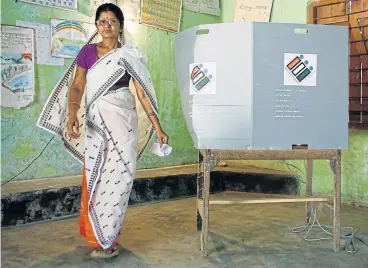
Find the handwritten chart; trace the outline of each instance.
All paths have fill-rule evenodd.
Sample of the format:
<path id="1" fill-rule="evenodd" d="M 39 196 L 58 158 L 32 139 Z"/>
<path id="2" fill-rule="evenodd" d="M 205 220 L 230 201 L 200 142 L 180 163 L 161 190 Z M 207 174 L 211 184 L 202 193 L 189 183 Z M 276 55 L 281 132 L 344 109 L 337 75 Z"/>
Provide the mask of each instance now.
<path id="1" fill-rule="evenodd" d="M 50 25 L 31 22 L 21 21 L 16 21 L 16 25 L 19 26 L 35 29 L 35 48 L 36 64 L 50 65 L 63 66 L 64 64 L 64 59 L 60 58 L 52 57 L 50 48 L 51 40 L 51 27 Z"/>
<path id="2" fill-rule="evenodd" d="M 183 8 L 187 10 L 195 12 L 200 13 L 218 16 L 220 15 L 220 1 L 218 0 L 183 0 Z"/>
<path id="3" fill-rule="evenodd" d="M 141 2 L 140 23 L 150 26 L 165 30 L 172 32 L 179 32 L 180 28 L 181 15 L 182 5 L 182 0 L 173 0 L 169 1 L 165 0 L 142 0 Z"/>
<path id="4" fill-rule="evenodd" d="M 125 17 L 125 21 L 136 22 L 140 21 L 139 20 L 139 5 L 140 0 L 120 0 L 122 3 L 122 5 L 120 6 L 123 12 Z"/>
<path id="5" fill-rule="evenodd" d="M 18 109 L 24 107 L 33 102 L 35 90 L 34 77 L 34 30 L 32 29 L 13 26 L 2 25 L 1 30 L 1 106 L 6 107 L 10 107 Z"/>
<path id="6" fill-rule="evenodd" d="M 103 4 L 107 3 L 111 3 L 116 5 L 117 4 L 116 0 L 90 0 L 91 10 L 91 15 L 94 19 L 95 17 L 95 15 L 98 7 Z"/>
<path id="7" fill-rule="evenodd" d="M 251 21 L 256 22 L 269 22 L 273 3 L 273 0 L 237 0 L 234 16 L 234 22 L 243 22 L 247 21 L 247 22 Z"/>
<path id="8" fill-rule="evenodd" d="M 71 10 L 77 10 L 77 0 L 19 0 L 19 1 L 28 3 L 51 7 L 58 8 L 66 9 Z"/>

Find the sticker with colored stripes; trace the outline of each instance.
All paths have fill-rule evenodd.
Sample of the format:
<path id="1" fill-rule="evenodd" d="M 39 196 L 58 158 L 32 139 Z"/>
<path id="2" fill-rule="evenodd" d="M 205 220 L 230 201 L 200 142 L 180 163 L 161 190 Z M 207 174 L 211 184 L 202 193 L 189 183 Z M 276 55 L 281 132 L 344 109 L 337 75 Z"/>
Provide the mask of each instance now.
<path id="1" fill-rule="evenodd" d="M 190 64 L 189 68 L 190 90 L 190 95 L 199 94 L 216 94 L 216 84 L 215 80 L 216 76 L 216 62 L 204 62 L 202 63 L 194 63 Z"/>
<path id="2" fill-rule="evenodd" d="M 291 53 L 284 53 L 284 85 L 307 86 L 316 86 L 317 78 L 317 54 L 305 54 L 299 53 L 301 54 Z"/>

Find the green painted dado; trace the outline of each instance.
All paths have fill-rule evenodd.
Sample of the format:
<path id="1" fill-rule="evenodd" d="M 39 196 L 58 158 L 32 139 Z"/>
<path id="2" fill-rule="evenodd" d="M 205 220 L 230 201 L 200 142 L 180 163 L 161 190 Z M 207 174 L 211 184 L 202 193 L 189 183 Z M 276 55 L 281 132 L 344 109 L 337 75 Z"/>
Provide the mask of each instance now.
<path id="1" fill-rule="evenodd" d="M 175 71 L 174 44 L 175 34 L 137 24 L 127 24 L 126 27 L 133 36 L 137 45 L 147 56 L 149 69 L 153 78 L 159 104 L 161 121 L 164 128 L 171 138 L 170 143 L 174 149 L 170 156 L 162 159 L 147 152 L 139 163 L 138 168 L 147 168 L 192 163 L 197 160 L 197 154 L 186 128 L 182 115 L 177 79 Z M 52 136 L 34 126 L 44 103 L 54 86 L 71 63 L 70 59 L 66 60 L 64 67 L 60 67 L 40 65 L 36 66 L 36 101 L 28 107 L 20 110 L 2 108 L 2 126 L 1 130 L 2 146 L 1 154 L 2 170 L 2 181 L 7 180 L 27 166 L 38 155 Z M 368 131 L 350 131 L 349 140 L 349 149 L 343 153 L 343 183 L 342 188 L 344 201 L 368 204 Z M 79 0 L 80 12 L 67 11 L 11 1 L 2 1 L 1 24 L 15 24 L 15 20 L 20 20 L 44 23 L 49 23 L 50 18 L 74 19 L 86 22 L 93 22 L 93 18 L 88 15 L 88 0 Z M 19 179 L 27 179 L 81 174 L 81 166 L 63 150 L 60 140 L 55 138 L 40 157 L 29 169 L 19 176 Z M 272 22 L 284 22 L 307 23 L 307 0 L 274 0 L 273 10 L 271 18 Z M 227 22 L 232 20 L 236 0 L 222 0 L 222 12 L 221 17 L 203 15 L 183 10 L 181 29 L 185 29 L 200 24 Z M 313 189 L 315 193 L 331 195 L 332 191 L 332 175 L 326 161 L 315 161 Z M 247 164 L 263 167 L 286 170 L 286 165 L 281 161 L 246 161 Z M 304 161 L 293 161 L 292 164 L 304 170 Z M 302 179 L 304 175 L 296 170 Z"/>

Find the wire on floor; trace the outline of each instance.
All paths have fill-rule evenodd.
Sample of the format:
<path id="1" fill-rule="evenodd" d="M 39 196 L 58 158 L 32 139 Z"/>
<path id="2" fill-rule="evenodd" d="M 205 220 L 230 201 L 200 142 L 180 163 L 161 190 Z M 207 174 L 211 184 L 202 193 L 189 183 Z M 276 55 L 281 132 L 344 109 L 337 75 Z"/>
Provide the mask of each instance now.
<path id="1" fill-rule="evenodd" d="M 294 228 L 292 228 L 292 232 L 297 233 L 301 233 L 306 231 L 303 237 L 305 241 L 309 241 L 310 242 L 314 241 L 329 240 L 333 237 L 332 231 L 328 231 L 328 229 L 332 230 L 334 228 L 331 226 L 327 226 L 321 225 L 317 217 L 316 208 L 312 208 L 311 212 L 312 212 L 311 216 L 308 220 L 306 225 Z M 347 231 L 342 233 L 340 237 L 344 239 L 349 239 L 344 246 L 344 250 L 349 253 L 354 253 L 358 252 L 358 248 L 356 246 L 356 240 L 361 241 L 364 245 L 368 246 L 368 242 L 361 237 L 357 235 L 357 229 L 350 227 L 343 227 L 342 229 Z M 314 227 L 319 227 L 319 229 L 323 231 L 323 232 L 329 236 L 323 237 L 313 238 L 309 238 L 308 235 Z"/>
<path id="2" fill-rule="evenodd" d="M 2 186 L 14 180 L 15 179 L 29 168 L 43 153 L 54 138 L 56 136 L 53 136 L 47 143 L 45 147 L 42 150 L 37 157 L 30 162 L 27 167 L 23 169 L 23 170 L 13 177 L 5 182 L 1 184 Z"/>

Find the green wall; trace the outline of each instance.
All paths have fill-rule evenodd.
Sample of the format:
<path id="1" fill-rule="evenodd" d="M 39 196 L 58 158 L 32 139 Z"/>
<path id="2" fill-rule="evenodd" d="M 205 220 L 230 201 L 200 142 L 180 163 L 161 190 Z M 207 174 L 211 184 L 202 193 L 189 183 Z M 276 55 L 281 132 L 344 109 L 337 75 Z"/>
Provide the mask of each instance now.
<path id="1" fill-rule="evenodd" d="M 138 168 L 146 168 L 191 163 L 196 160 L 196 151 L 193 146 L 181 114 L 180 99 L 175 70 L 174 53 L 174 42 L 175 34 L 142 25 L 126 23 L 127 29 L 133 36 L 138 46 L 146 55 L 148 59 L 148 66 L 152 76 L 157 93 L 162 126 L 171 138 L 170 143 L 174 149 L 171 155 L 165 158 L 156 157 L 147 151 L 139 163 Z M 2 108 L 2 126 L 1 130 L 2 142 L 1 158 L 2 166 L 2 173 L 1 180 L 5 181 L 17 174 L 37 156 L 53 135 L 35 127 L 37 119 L 46 100 L 56 83 L 71 63 L 71 60 L 66 60 L 64 67 L 36 65 L 36 100 L 33 104 L 26 108 L 18 110 L 6 108 Z M 65 152 L 59 139 L 54 139 L 39 159 L 17 178 L 22 179 L 28 179 L 69 175 L 81 173 L 81 165 Z M 50 18 L 73 19 L 92 23 L 94 19 L 79 12 L 66 11 L 24 3 L 16 3 L 12 1 L 2 1 L 2 11 L 1 24 L 15 24 L 16 20 L 20 20 L 50 24 Z M 185 29 L 200 24 L 221 22 L 221 17 L 204 15 L 191 12 L 183 11 L 181 28 Z M 87 14 L 89 0 L 79 0 L 78 3 L 82 12 Z"/>
<path id="2" fill-rule="evenodd" d="M 196 162 L 196 153 L 182 117 L 174 61 L 174 34 L 141 25 L 132 26 L 128 25 L 128 29 L 133 35 L 139 48 L 147 55 L 149 69 L 152 75 L 157 93 L 162 124 L 164 128 L 171 137 L 171 144 L 174 148 L 173 152 L 169 157 L 162 159 L 146 153 L 137 168 L 147 168 Z M 51 137 L 48 133 L 35 127 L 36 120 L 46 99 L 57 81 L 70 64 L 70 60 L 62 67 L 56 67 L 41 65 L 36 66 L 36 101 L 27 108 L 19 110 L 2 108 L 2 127 L 1 131 L 2 145 L 1 155 L 2 167 L 2 181 L 9 179 L 20 171 L 37 156 Z M 349 140 L 349 149 L 343 153 L 343 183 L 342 188 L 344 201 L 368 204 L 368 131 L 350 131 Z M 2 1 L 2 11 L 1 23 L 8 24 L 14 24 L 16 20 L 49 23 L 49 18 L 75 19 L 87 22 L 93 22 L 92 18 L 81 13 L 87 13 L 89 0 L 79 0 L 80 13 L 66 11 L 11 1 Z M 42 155 L 27 171 L 20 175 L 18 179 L 27 179 L 77 174 L 81 173 L 81 166 L 64 151 L 59 140 L 54 140 Z M 274 4 L 271 18 L 272 22 L 288 22 L 307 23 L 307 0 L 274 0 Z M 227 22 L 231 22 L 236 0 L 222 0 L 222 16 L 218 17 L 203 15 L 183 10 L 182 21 L 182 30 L 200 24 Z M 325 161 L 315 161 L 313 189 L 315 193 L 331 195 L 332 191 L 332 175 Z M 263 167 L 286 170 L 285 164 L 280 161 L 244 161 L 249 164 Z M 291 162 L 303 170 L 305 165 L 301 160 Z M 304 174 L 299 173 L 302 179 Z"/>

